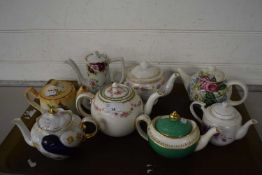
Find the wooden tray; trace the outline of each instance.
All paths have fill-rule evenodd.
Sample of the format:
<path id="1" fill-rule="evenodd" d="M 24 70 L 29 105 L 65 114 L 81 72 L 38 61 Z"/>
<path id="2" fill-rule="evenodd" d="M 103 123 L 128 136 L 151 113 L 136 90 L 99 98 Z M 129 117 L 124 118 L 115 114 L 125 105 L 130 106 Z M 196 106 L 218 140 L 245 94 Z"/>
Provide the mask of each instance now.
<path id="1" fill-rule="evenodd" d="M 14 127 L 0 146 L 0 172 L 15 173 L 38 174 L 112 174 L 130 174 L 134 175 L 141 174 L 225 174 L 262 174 L 262 143 L 253 125 L 249 130 L 247 135 L 241 140 L 235 142 L 227 146 L 221 147 L 217 147 L 210 144 L 204 149 L 198 152 L 193 153 L 187 157 L 179 159 L 169 159 L 159 156 L 151 149 L 146 141 L 140 137 L 136 131 L 128 136 L 120 138 L 115 138 L 107 136 L 99 132 L 97 136 L 85 142 L 80 146 L 77 154 L 70 158 L 65 160 L 53 160 L 45 157 L 35 149 L 27 145 L 17 127 Z M 189 109 L 190 102 L 180 79 L 175 84 L 174 88 L 171 94 L 165 98 L 159 99 L 153 110 L 151 117 L 168 114 L 175 110 L 184 117 L 192 119 Z M 243 123 L 250 118 L 244 105 L 243 104 L 236 107 L 243 116 Z M 24 115 L 21 117 L 30 128 L 33 125 L 36 117 L 41 114 L 37 111 L 31 119 L 26 119 Z M 37 163 L 36 167 L 30 167 L 28 163 L 28 158 Z M 234 88 L 233 98 L 240 98 Z M 30 105 L 27 110 L 33 110 Z"/>

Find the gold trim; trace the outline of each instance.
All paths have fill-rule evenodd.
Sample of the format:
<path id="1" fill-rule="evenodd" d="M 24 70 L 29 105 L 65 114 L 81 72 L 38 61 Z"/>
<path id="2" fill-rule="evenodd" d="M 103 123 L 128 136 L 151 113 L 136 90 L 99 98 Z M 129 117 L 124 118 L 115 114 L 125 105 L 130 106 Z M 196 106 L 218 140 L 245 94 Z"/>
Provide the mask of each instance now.
<path id="1" fill-rule="evenodd" d="M 153 142 L 157 145 L 163 148 L 168 149 L 185 149 L 195 144 L 199 141 L 200 138 L 200 134 L 198 134 L 198 136 L 184 144 L 174 145 L 170 145 L 162 142 L 154 137 L 151 132 L 149 128 L 148 133 L 148 135 L 152 142 Z"/>
<path id="2" fill-rule="evenodd" d="M 170 119 L 175 120 L 179 120 L 181 118 L 179 114 L 175 111 L 173 112 L 169 115 Z"/>

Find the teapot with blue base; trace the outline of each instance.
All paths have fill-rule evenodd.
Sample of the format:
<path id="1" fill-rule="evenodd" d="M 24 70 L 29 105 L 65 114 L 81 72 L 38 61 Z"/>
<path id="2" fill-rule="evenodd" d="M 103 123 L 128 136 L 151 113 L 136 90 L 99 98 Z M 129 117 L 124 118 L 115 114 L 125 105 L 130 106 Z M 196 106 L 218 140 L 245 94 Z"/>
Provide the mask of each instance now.
<path id="1" fill-rule="evenodd" d="M 24 123 L 21 118 L 14 118 L 13 122 L 20 130 L 27 144 L 37 149 L 44 155 L 50 158 L 57 159 L 57 160 L 64 159 L 72 155 L 76 151 L 76 147 L 80 144 L 83 139 L 92 137 L 96 134 L 97 130 L 97 126 L 94 120 L 91 118 L 86 117 L 82 119 L 73 113 L 69 110 L 65 110 L 61 108 L 54 109 L 52 107 L 48 112 L 44 112 L 42 115 L 37 118 L 35 123 L 30 132 Z M 90 133 L 85 133 L 86 122 L 90 123 L 95 126 L 95 130 Z"/>

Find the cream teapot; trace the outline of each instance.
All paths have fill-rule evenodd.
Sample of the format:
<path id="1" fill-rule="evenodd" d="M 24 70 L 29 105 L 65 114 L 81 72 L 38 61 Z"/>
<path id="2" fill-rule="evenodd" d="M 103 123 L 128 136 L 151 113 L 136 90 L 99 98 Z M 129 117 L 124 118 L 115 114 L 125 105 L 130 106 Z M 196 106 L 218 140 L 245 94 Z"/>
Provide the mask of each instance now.
<path id="1" fill-rule="evenodd" d="M 232 105 L 238 105 L 244 102 L 247 97 L 248 93 L 248 91 L 247 86 L 243 83 L 237 80 L 227 80 L 224 73 L 213 66 L 201 70 L 191 76 L 187 75 L 181 68 L 176 69 L 179 73 L 188 92 L 189 96 L 192 101 L 200 101 L 205 103 L 208 105 L 219 102 L 227 101 Z M 232 92 L 232 85 L 236 85 L 240 87 L 243 91 L 243 95 L 241 99 L 237 101 L 234 101 L 230 99 Z"/>
<path id="2" fill-rule="evenodd" d="M 152 94 L 149 98 L 145 105 L 143 105 L 143 101 L 133 88 L 123 84 L 116 83 L 112 83 L 107 85 L 102 88 L 95 94 L 93 94 L 82 88 L 78 91 L 78 95 L 76 101 L 76 107 L 80 114 L 84 116 L 90 116 L 82 107 L 82 103 L 83 99 L 88 99 L 91 103 L 91 115 L 99 125 L 99 129 L 104 133 L 110 136 L 119 137 L 127 135 L 131 133 L 135 128 L 135 120 L 139 115 L 143 113 L 150 114 L 151 110 L 157 99 L 166 95 L 162 92 L 158 91 Z"/>
<path id="3" fill-rule="evenodd" d="M 81 72 L 76 63 L 71 59 L 66 60 L 65 63 L 66 63 L 71 66 L 71 67 L 75 72 L 77 76 L 79 84 L 88 87 L 91 92 L 96 93 L 101 87 L 110 82 L 109 68 L 109 64 L 113 62 L 120 62 L 121 64 L 121 77 L 119 83 L 123 82 L 125 77 L 124 68 L 124 59 L 122 58 L 109 58 L 107 55 L 99 53 L 100 52 L 96 51 L 95 52 L 88 54 L 85 59 L 86 60 L 87 76 L 84 76 Z"/>
<path id="4" fill-rule="evenodd" d="M 24 123 L 21 118 L 14 118 L 13 122 L 20 130 L 27 144 L 37 149 L 44 155 L 50 158 L 57 159 L 64 159 L 68 157 L 74 153 L 78 145 L 86 138 L 91 138 L 96 134 L 97 130 L 97 126 L 95 121 L 91 117 L 86 117 L 82 119 L 78 116 L 74 114 L 69 110 L 65 110 L 61 108 L 55 109 L 51 107 L 49 111 L 42 113 L 42 115 L 37 118 L 35 123 L 30 132 Z M 86 122 L 91 123 L 95 128 L 93 132 L 89 133 L 85 133 Z"/>
<path id="5" fill-rule="evenodd" d="M 220 133 L 212 137 L 211 141 L 214 145 L 221 146 L 229 144 L 236 140 L 243 138 L 246 134 L 248 130 L 248 129 L 252 124 L 256 124 L 257 122 L 256 120 L 252 119 L 248 121 L 243 125 L 242 124 L 242 117 L 240 113 L 232 106 L 227 102 L 217 103 L 214 104 L 208 107 L 204 107 L 206 106 L 206 104 L 201 102 L 195 101 L 196 102 L 192 102 L 190 106 L 190 110 L 192 114 L 195 118 L 207 128 L 213 127 L 217 127 L 219 129 Z M 194 109 L 194 105 L 200 105 L 201 109 L 203 112 L 203 116 L 202 121 L 200 118 L 196 113 Z"/>
<path id="6" fill-rule="evenodd" d="M 171 115 L 160 116 L 156 117 L 151 121 L 150 117 L 144 114 L 139 116 L 136 120 L 136 127 L 138 132 L 143 139 L 147 140 L 154 151 L 163 156 L 169 158 L 177 158 L 184 157 L 190 154 L 195 151 L 198 151 L 204 148 L 208 143 L 212 136 L 218 132 L 218 131 L 215 127 L 210 129 L 205 135 L 200 136 L 200 132 L 198 127 L 196 123 L 192 120 L 181 118 L 179 114 L 174 111 Z M 147 125 L 147 132 L 143 131 L 140 125 L 141 122 L 145 122 Z"/>
<path id="7" fill-rule="evenodd" d="M 152 93 L 156 92 L 157 90 L 161 88 L 165 88 L 165 90 L 164 90 L 166 94 L 169 94 L 173 88 L 174 82 L 177 79 L 175 78 L 179 75 L 177 73 L 173 73 L 169 78 L 167 82 L 166 81 L 165 83 L 165 78 L 163 70 L 158 67 L 152 65 L 147 62 L 144 61 L 139 64 L 128 69 L 125 84 L 134 88 L 144 101 L 146 101 Z M 165 86 L 162 85 L 166 83 Z"/>

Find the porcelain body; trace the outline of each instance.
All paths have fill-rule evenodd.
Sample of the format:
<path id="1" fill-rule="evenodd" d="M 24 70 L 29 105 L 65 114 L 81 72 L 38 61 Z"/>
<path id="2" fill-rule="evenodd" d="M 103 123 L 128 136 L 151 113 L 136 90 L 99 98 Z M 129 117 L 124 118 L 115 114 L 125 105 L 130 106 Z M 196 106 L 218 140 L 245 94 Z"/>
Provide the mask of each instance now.
<path id="1" fill-rule="evenodd" d="M 125 84 L 134 88 L 144 101 L 148 99 L 150 95 L 158 90 L 162 87 L 165 82 L 166 84 L 165 89 L 167 95 L 170 93 L 173 87 L 174 82 L 177 76 L 176 72 L 172 74 L 167 82 L 167 84 L 165 81 L 165 79 L 163 71 L 158 67 L 152 65 L 146 62 L 141 62 L 140 64 L 130 68 L 127 72 L 127 75 L 126 79 Z"/>
<path id="2" fill-rule="evenodd" d="M 97 129 L 91 133 L 84 133 L 84 123 L 87 122 L 92 123 L 96 127 L 95 121 L 87 117 L 82 119 L 78 116 L 74 114 L 69 110 L 64 110 L 60 108 L 54 113 L 45 112 L 37 118 L 35 123 L 30 132 L 26 126 L 20 118 L 16 118 L 13 122 L 17 125 L 22 133 L 25 140 L 27 144 L 37 149 L 44 155 L 50 158 L 57 159 L 63 159 L 68 157 L 73 154 L 76 150 L 76 148 L 84 138 L 88 138 L 93 137 L 96 133 Z"/>
<path id="3" fill-rule="evenodd" d="M 192 126 L 192 130 L 188 133 L 187 134 L 180 137 L 175 137 L 161 133 L 156 127 L 156 122 L 158 122 L 158 120 L 170 118 L 171 117 L 167 115 L 165 116 L 159 116 L 155 118 L 151 121 L 151 119 L 146 115 L 140 115 L 136 120 L 136 127 L 138 132 L 144 139 L 148 141 L 150 145 L 153 149 L 155 151 L 159 154 L 165 157 L 170 158 L 178 158 L 186 156 L 192 153 L 192 152 L 200 150 L 204 148 L 207 144 L 209 140 L 213 135 L 217 133 L 217 132 L 216 128 L 213 128 L 208 131 L 205 135 L 201 136 L 200 137 L 200 132 L 198 127 L 196 123 L 192 120 L 184 119 L 182 117 L 181 122 L 183 124 L 189 124 Z M 140 126 L 141 121 L 146 122 L 147 126 L 147 132 L 145 133 Z"/>
<path id="4" fill-rule="evenodd" d="M 75 103 L 76 94 L 76 90 L 74 86 L 71 82 L 67 81 L 59 80 L 51 80 L 50 83 L 46 84 L 38 93 L 33 87 L 28 88 L 25 93 L 26 98 L 29 104 L 30 104 L 39 111 L 44 112 L 44 111 L 48 111 L 50 107 L 51 106 L 55 108 L 61 108 L 71 110 L 75 113 L 76 112 Z M 36 100 L 34 99 L 39 99 L 40 103 L 40 105 L 34 101 Z"/>
<path id="5" fill-rule="evenodd" d="M 257 122 L 257 121 L 253 119 L 252 119 L 248 121 L 242 127 L 242 117 L 240 113 L 233 107 L 226 102 L 220 103 L 216 103 L 206 108 L 204 103 L 198 102 L 196 101 L 191 104 L 190 109 L 190 110 L 193 115 L 198 121 L 204 125 L 205 129 L 212 127 L 216 127 L 218 128 L 220 132 L 211 138 L 211 143 L 218 146 L 223 146 L 229 144 L 238 139 L 239 139 L 243 138 L 246 134 L 250 125 L 258 123 Z M 200 105 L 203 112 L 203 117 L 201 121 L 200 117 L 195 113 L 194 109 L 194 105 Z"/>
<path id="6" fill-rule="evenodd" d="M 107 55 L 99 53 L 100 52 L 96 51 L 86 56 L 86 77 L 83 76 L 80 70 L 76 64 L 72 59 L 69 59 L 65 62 L 70 65 L 77 75 L 79 84 L 88 87 L 91 92 L 95 93 L 102 87 L 107 84 L 111 82 L 110 79 L 109 64 L 113 62 L 120 62 L 121 64 L 121 78 L 119 82 L 119 84 L 123 82 L 125 77 L 124 72 L 124 59 L 122 58 L 109 58 Z"/>
<path id="7" fill-rule="evenodd" d="M 178 71 L 180 74 L 183 80 L 185 86 L 188 92 L 189 96 L 192 101 L 200 101 L 205 103 L 209 105 L 219 102 L 227 101 L 232 105 L 238 105 L 244 102 L 247 97 L 248 93 L 248 91 L 247 86 L 243 83 L 237 80 L 227 80 L 223 72 L 219 70 L 214 67 L 209 67 L 209 68 L 201 70 L 190 77 L 183 70 L 179 68 Z M 244 93 L 242 98 L 240 100 L 236 101 L 231 100 L 232 88 L 233 84 L 238 86 L 242 89 Z"/>
<path id="8" fill-rule="evenodd" d="M 98 124 L 101 131 L 105 134 L 110 136 L 119 137 L 127 135 L 131 133 L 135 128 L 135 120 L 137 116 L 144 112 L 149 114 L 156 100 L 165 94 L 154 93 L 148 101 L 144 107 L 142 100 L 139 95 L 137 95 L 136 91 L 132 88 L 123 84 L 114 83 L 103 87 L 98 91 L 95 95 L 81 88 L 79 94 L 77 97 L 76 102 L 76 106 L 80 114 L 84 116 L 89 116 L 89 114 L 84 111 L 82 107 L 82 99 L 89 99 L 91 103 L 91 116 L 95 119 Z"/>

